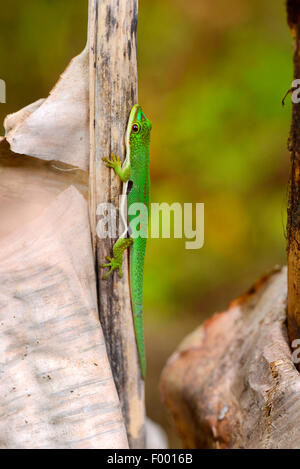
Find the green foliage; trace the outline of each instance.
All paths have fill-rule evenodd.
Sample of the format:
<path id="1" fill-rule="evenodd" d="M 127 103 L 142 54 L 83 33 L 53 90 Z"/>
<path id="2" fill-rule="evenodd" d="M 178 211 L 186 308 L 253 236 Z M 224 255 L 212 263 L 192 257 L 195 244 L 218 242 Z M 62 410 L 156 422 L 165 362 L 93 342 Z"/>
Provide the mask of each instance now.
<path id="1" fill-rule="evenodd" d="M 205 317 L 215 309 L 224 308 L 232 296 L 239 294 L 261 275 L 275 265 L 285 263 L 285 239 L 284 234 L 288 169 L 288 155 L 286 149 L 290 117 L 290 105 L 282 109 L 281 100 L 290 85 L 292 77 L 290 36 L 285 22 L 284 5 L 269 10 L 268 1 L 256 2 L 241 2 L 250 7 L 246 15 L 237 16 L 234 23 L 226 20 L 233 13 L 231 8 L 225 13 L 223 23 L 214 24 L 214 2 L 209 2 L 205 16 L 197 9 L 196 2 L 189 1 L 187 10 L 193 6 L 190 16 L 180 2 L 140 2 L 139 36 L 140 94 L 142 103 L 153 122 L 151 162 L 152 174 L 152 201 L 205 202 L 205 245 L 200 251 L 186 251 L 182 240 L 149 240 L 147 258 L 145 295 L 147 308 L 161 316 L 195 312 Z"/>

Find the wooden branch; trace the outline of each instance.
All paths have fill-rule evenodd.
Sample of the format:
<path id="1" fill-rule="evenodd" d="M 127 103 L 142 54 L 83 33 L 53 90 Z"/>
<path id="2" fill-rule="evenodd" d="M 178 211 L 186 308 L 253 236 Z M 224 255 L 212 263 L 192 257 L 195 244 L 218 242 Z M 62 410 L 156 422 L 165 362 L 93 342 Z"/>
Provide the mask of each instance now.
<path id="1" fill-rule="evenodd" d="M 119 207 L 120 183 L 114 173 L 105 167 L 101 157 L 114 153 L 124 159 L 125 155 L 124 135 L 130 109 L 137 101 L 137 73 L 136 50 L 137 0 L 90 0 L 89 31 L 90 68 L 90 211 L 92 238 L 94 246 L 98 279 L 98 296 L 101 322 L 106 341 L 107 350 L 121 404 L 129 441 L 132 448 L 144 448 L 144 385 L 141 377 L 133 325 L 129 288 L 128 259 L 125 258 L 123 280 L 115 274 L 108 280 L 103 280 L 103 271 L 98 267 L 107 255 L 111 255 L 114 239 L 98 239 L 96 235 L 96 213 L 98 204 L 112 202 L 115 207 Z"/>
<path id="2" fill-rule="evenodd" d="M 247 293 L 232 303 L 227 311 L 215 315 L 192 333 L 185 340 L 169 360 L 162 375 L 161 390 L 164 402 L 171 414 L 178 432 L 187 448 L 300 448 L 300 402 L 299 397 L 300 377 L 295 367 L 288 341 L 286 326 L 286 306 L 287 286 L 286 267 L 281 271 L 262 279 Z M 294 358 L 299 359 L 299 351 Z"/>
<path id="3" fill-rule="evenodd" d="M 292 343 L 294 339 L 300 339 L 300 103 L 293 103 L 292 122 L 290 136 L 290 144 L 291 158 L 290 171 L 289 194 L 288 221 L 287 229 L 288 245 L 288 326 L 290 342 Z M 300 0 L 287 0 L 287 6 L 288 22 L 294 42 L 294 78 L 299 80 L 300 76 Z"/>

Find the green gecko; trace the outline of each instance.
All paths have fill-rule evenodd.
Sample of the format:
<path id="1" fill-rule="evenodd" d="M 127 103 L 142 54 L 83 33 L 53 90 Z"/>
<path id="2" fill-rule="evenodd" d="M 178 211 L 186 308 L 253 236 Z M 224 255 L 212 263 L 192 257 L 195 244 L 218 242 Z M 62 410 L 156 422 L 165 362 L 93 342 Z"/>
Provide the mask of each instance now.
<path id="1" fill-rule="evenodd" d="M 129 227 L 131 222 L 137 218 L 136 213 L 130 214 L 130 206 L 138 202 L 147 208 L 147 214 L 140 212 L 140 217 L 138 227 L 138 232 L 147 234 L 148 227 L 149 192 L 150 186 L 149 163 L 150 158 L 149 154 L 151 123 L 146 117 L 139 105 L 135 105 L 131 110 L 127 127 L 126 136 L 126 157 L 122 166 L 119 156 L 111 155 L 111 159 L 106 158 L 102 158 L 108 168 L 112 168 L 119 177 L 123 183 L 123 195 L 128 194 L 127 203 Z M 101 264 L 101 268 L 110 267 L 109 272 L 103 277 L 106 278 L 116 269 L 118 269 L 120 278 L 122 274 L 123 252 L 130 247 L 130 286 L 131 300 L 136 339 L 141 369 L 141 374 L 144 380 L 146 367 L 143 325 L 143 282 L 144 264 L 146 248 L 146 237 L 140 236 L 127 237 L 128 233 L 126 221 L 126 207 L 121 207 L 121 217 L 126 228 L 124 232 L 113 246 L 113 258 L 106 256 L 107 264 Z"/>

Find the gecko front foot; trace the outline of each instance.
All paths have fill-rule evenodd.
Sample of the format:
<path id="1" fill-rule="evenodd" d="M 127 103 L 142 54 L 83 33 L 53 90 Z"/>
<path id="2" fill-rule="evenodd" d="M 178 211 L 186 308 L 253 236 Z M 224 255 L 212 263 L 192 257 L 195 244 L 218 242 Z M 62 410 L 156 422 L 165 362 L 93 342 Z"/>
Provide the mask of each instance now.
<path id="1" fill-rule="evenodd" d="M 110 266 L 110 270 L 105 274 L 103 278 L 106 279 L 107 279 L 114 270 L 118 269 L 118 274 L 121 279 L 123 275 L 122 268 L 122 262 L 119 261 L 114 258 L 109 258 L 111 257 L 107 256 L 105 258 L 108 262 L 109 263 L 99 265 L 102 268 L 109 268 Z"/>
<path id="2" fill-rule="evenodd" d="M 121 162 L 120 157 L 112 153 L 110 156 L 111 159 L 107 158 L 108 157 L 103 157 L 102 160 L 106 163 L 106 167 L 109 168 L 113 168 L 115 171 L 116 167 L 121 167 Z"/>

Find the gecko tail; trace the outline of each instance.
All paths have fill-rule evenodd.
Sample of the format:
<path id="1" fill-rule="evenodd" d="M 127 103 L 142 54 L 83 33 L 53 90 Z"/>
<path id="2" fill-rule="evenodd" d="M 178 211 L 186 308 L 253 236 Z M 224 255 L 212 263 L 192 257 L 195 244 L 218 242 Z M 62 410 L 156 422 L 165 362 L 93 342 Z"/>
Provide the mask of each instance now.
<path id="1" fill-rule="evenodd" d="M 145 379 L 146 371 L 146 364 L 145 349 L 144 338 L 143 315 L 143 310 L 141 305 L 137 305 L 139 306 L 134 307 L 133 316 L 134 314 L 134 319 L 135 333 L 136 339 L 139 358 L 142 378 Z"/>

